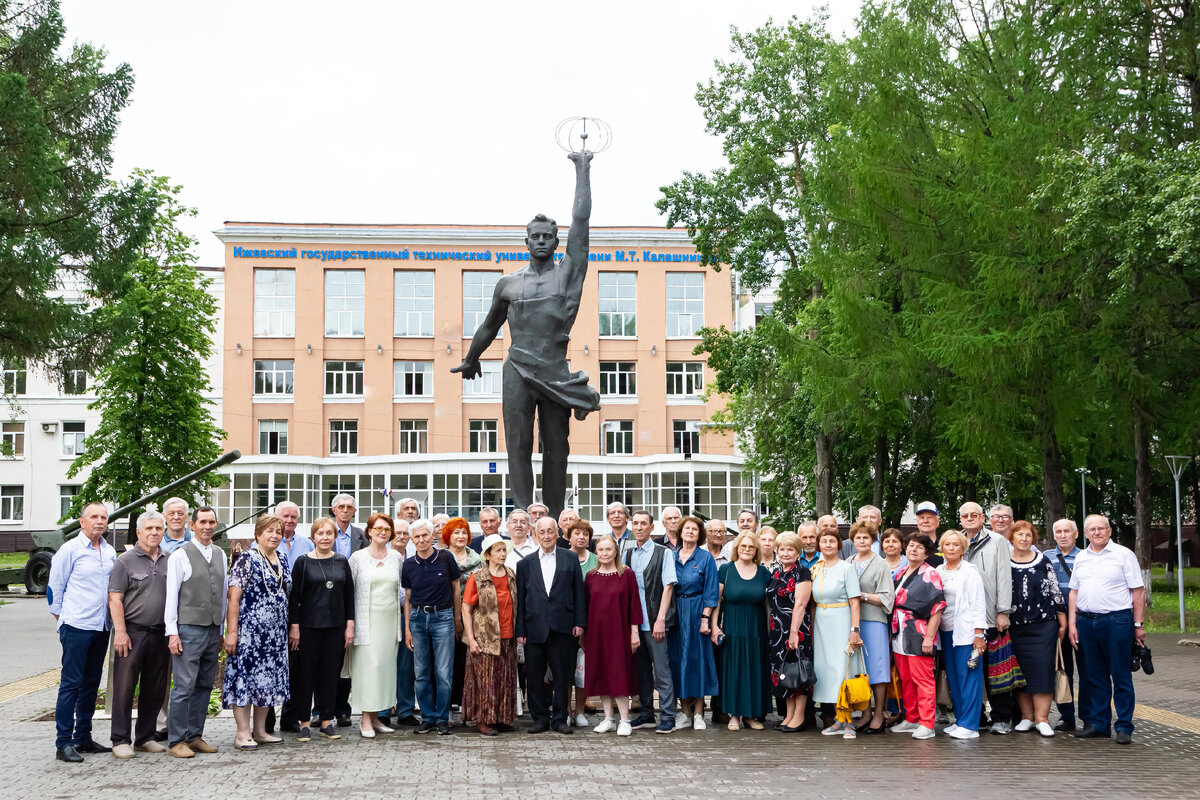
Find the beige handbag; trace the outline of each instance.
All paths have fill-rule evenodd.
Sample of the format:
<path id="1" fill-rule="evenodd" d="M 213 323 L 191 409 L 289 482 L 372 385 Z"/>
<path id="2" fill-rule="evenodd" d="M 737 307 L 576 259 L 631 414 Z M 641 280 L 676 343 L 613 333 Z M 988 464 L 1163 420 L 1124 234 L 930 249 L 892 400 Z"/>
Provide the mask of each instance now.
<path id="1" fill-rule="evenodd" d="M 1062 641 L 1056 645 L 1056 666 L 1054 692 L 1053 700 L 1058 704 L 1073 703 L 1073 689 L 1071 680 L 1066 673 L 1062 653 Z"/>

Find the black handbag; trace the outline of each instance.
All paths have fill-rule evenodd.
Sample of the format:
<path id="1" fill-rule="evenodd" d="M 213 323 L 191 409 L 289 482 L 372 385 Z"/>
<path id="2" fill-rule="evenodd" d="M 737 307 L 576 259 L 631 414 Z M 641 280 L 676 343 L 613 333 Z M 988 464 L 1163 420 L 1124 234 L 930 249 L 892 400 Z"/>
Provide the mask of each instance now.
<path id="1" fill-rule="evenodd" d="M 779 685 L 791 691 L 797 691 L 807 689 L 813 686 L 816 681 L 815 671 L 812 659 L 807 656 L 795 654 L 793 658 L 784 662 L 779 675 Z"/>

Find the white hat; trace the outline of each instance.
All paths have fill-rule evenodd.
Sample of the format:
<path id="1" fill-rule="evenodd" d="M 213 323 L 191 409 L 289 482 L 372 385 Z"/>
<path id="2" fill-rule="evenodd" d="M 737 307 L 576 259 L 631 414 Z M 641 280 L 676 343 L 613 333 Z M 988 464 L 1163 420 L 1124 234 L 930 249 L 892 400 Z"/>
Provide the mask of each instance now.
<path id="1" fill-rule="evenodd" d="M 505 543 L 505 539 L 500 534 L 496 533 L 485 537 L 482 542 L 479 551 L 481 555 L 488 553 L 491 547 L 498 543 Z"/>
<path id="2" fill-rule="evenodd" d="M 930 501 L 926 501 L 919 503 L 916 507 L 915 512 L 918 516 L 921 513 L 928 512 L 937 515 L 939 514 L 936 504 Z"/>

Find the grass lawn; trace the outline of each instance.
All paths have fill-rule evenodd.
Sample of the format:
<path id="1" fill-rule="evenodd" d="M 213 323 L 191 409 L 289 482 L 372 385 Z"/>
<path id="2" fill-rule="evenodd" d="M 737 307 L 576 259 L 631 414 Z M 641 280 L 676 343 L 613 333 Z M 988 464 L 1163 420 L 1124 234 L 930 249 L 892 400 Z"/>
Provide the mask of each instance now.
<path id="1" fill-rule="evenodd" d="M 0 553 L 0 568 L 7 567 L 23 566 L 28 561 L 28 553 L 24 551 L 13 553 Z"/>
<path id="2" fill-rule="evenodd" d="M 1154 606 L 1146 611 L 1147 631 L 1154 633 L 1165 633 L 1180 632 L 1179 623 L 1178 589 L 1177 578 L 1173 573 L 1168 581 L 1164 566 L 1155 566 L 1152 572 L 1151 588 Z M 1183 570 L 1186 630 L 1193 633 L 1200 631 L 1200 568 L 1192 567 Z"/>

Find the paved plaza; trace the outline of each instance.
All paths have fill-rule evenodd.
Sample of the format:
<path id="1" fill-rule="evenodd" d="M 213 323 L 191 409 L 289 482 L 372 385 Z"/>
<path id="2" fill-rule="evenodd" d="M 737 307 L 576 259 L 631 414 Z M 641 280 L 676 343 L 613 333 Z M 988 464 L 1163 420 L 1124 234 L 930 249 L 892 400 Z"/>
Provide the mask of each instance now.
<path id="1" fill-rule="evenodd" d="M 43 598 L 11 598 L 0 610 L 0 746 L 6 768 L 0 787 L 0 800 L 56 798 L 177 798 L 189 800 L 260 798 L 494 797 L 555 798 L 663 798 L 732 796 L 853 797 L 1063 798 L 1190 797 L 1200 798 L 1200 647 L 1177 647 L 1178 635 L 1151 636 L 1156 675 L 1135 675 L 1139 705 L 1133 746 L 1062 736 L 1047 741 L 1028 733 L 960 742 L 944 736 L 922 742 L 900 734 L 846 741 L 813 733 L 787 736 L 769 731 L 685 730 L 666 737 L 642 730 L 625 739 L 578 730 L 573 736 L 522 732 L 488 739 L 460 727 L 452 737 L 414 736 L 409 732 L 363 740 L 352 726 L 340 741 L 285 742 L 250 754 L 232 751 L 233 719 L 210 720 L 206 739 L 222 748 L 219 754 L 182 760 L 139 753 L 132 761 L 117 761 L 109 755 L 89 755 L 82 766 L 54 761 L 54 723 L 41 720 L 55 703 L 58 644 Z M 96 739 L 108 744 L 108 721 L 96 720 Z"/>

